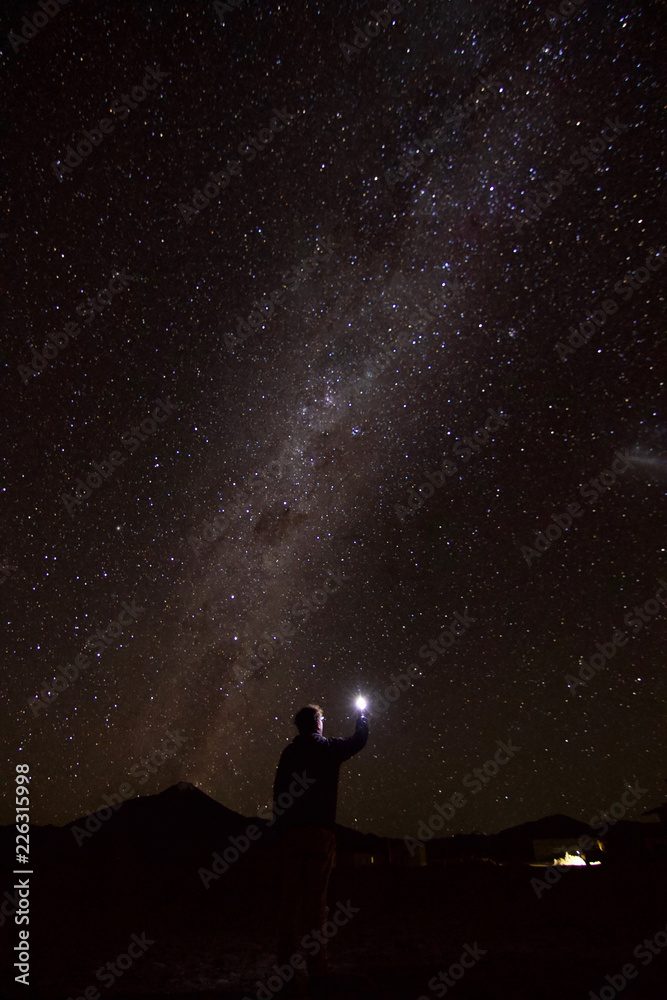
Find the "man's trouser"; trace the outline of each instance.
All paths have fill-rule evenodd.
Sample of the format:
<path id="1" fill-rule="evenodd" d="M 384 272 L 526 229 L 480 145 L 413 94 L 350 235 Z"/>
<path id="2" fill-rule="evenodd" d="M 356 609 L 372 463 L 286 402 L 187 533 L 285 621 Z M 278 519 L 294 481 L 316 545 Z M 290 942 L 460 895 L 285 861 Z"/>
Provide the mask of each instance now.
<path id="1" fill-rule="evenodd" d="M 288 830 L 283 839 L 280 850 L 282 866 L 281 877 L 281 897 L 279 911 L 280 925 L 278 947 L 278 964 L 289 962 L 292 955 L 299 950 L 301 941 L 306 934 L 321 930 L 327 920 L 326 894 L 335 853 L 335 833 L 331 830 L 314 826 L 306 826 Z M 309 975 L 325 974 L 328 969 L 327 941 L 321 945 L 313 937 L 305 953 Z M 319 948 L 317 954 L 312 954 L 317 943 Z"/>

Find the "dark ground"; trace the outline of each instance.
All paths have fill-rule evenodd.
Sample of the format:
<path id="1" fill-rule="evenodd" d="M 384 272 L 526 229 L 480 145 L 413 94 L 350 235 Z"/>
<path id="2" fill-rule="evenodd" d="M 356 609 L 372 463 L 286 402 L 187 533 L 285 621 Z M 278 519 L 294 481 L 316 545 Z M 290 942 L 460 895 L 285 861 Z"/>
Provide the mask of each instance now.
<path id="1" fill-rule="evenodd" d="M 340 986 L 336 996 L 380 1000 L 432 1000 L 438 995 L 427 987 L 429 979 L 458 960 L 466 944 L 488 952 L 446 993 L 457 998 L 576 1000 L 595 994 L 630 961 L 640 974 L 621 991 L 625 999 L 664 1000 L 666 963 L 662 953 L 645 966 L 632 952 L 645 937 L 651 939 L 666 926 L 667 863 L 570 869 L 538 900 L 529 880 L 544 876 L 544 868 L 479 863 L 427 868 L 336 868 L 331 876 L 329 907 L 349 901 L 360 910 L 332 940 L 330 952 Z M 8 986 L 7 942 L 16 943 L 15 927 L 8 920 L 0 932 L 3 945 L 2 996 L 76 1000 L 95 981 L 95 970 L 126 950 L 133 932 L 155 942 L 112 987 L 100 986 L 101 996 L 252 999 L 271 973 L 274 935 L 275 882 L 269 852 L 251 867 L 240 862 L 205 890 L 195 870 L 111 872 L 101 881 L 93 868 L 86 874 L 65 867 L 34 882 L 31 912 L 32 979 L 30 989 Z M 362 991 L 344 976 L 368 976 L 373 985 Z"/>

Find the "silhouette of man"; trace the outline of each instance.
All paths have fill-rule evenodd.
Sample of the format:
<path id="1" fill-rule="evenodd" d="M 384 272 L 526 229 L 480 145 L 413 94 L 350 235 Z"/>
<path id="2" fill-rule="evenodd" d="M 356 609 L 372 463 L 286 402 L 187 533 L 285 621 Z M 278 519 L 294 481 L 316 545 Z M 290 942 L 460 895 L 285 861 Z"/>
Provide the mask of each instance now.
<path id="1" fill-rule="evenodd" d="M 293 719 L 300 732 L 282 752 L 275 777 L 273 795 L 282 864 L 280 928 L 278 947 L 278 964 L 286 963 L 299 949 L 299 923 L 310 939 L 301 941 L 307 952 L 307 967 L 310 977 L 326 975 L 328 968 L 327 939 L 319 933 L 327 920 L 326 894 L 335 852 L 335 819 L 340 765 L 362 749 L 368 738 L 368 723 L 362 712 L 357 715 L 354 735 L 346 738 L 324 738 L 322 734 L 324 718 L 319 705 L 308 705 L 299 710 Z M 301 778 L 298 794 L 294 794 L 296 776 Z M 311 934 L 312 930 L 318 933 L 319 941 Z M 284 810 L 281 803 L 289 800 Z"/>

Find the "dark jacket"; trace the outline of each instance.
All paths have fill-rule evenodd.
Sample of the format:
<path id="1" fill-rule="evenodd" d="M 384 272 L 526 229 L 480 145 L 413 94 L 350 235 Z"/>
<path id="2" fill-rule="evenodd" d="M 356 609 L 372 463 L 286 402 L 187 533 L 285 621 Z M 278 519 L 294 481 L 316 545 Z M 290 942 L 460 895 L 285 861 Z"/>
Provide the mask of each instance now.
<path id="1" fill-rule="evenodd" d="M 368 723 L 364 716 L 359 716 L 354 735 L 347 738 L 326 738 L 317 733 L 299 734 L 282 752 L 275 777 L 273 793 L 274 818 L 278 832 L 283 833 L 292 828 L 311 825 L 334 830 L 338 788 L 339 767 L 342 763 L 365 747 L 368 736 Z"/>

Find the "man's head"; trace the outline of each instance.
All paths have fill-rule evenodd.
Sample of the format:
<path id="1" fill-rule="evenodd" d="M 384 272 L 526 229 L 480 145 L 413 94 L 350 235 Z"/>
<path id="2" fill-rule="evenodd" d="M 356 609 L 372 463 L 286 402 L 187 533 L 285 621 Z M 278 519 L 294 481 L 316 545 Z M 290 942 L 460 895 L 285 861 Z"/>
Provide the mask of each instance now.
<path id="1" fill-rule="evenodd" d="M 322 733 L 324 717 L 321 708 L 317 705 L 311 705 L 303 706 L 297 713 L 294 718 L 294 722 L 298 729 L 301 735 L 312 733 Z"/>

